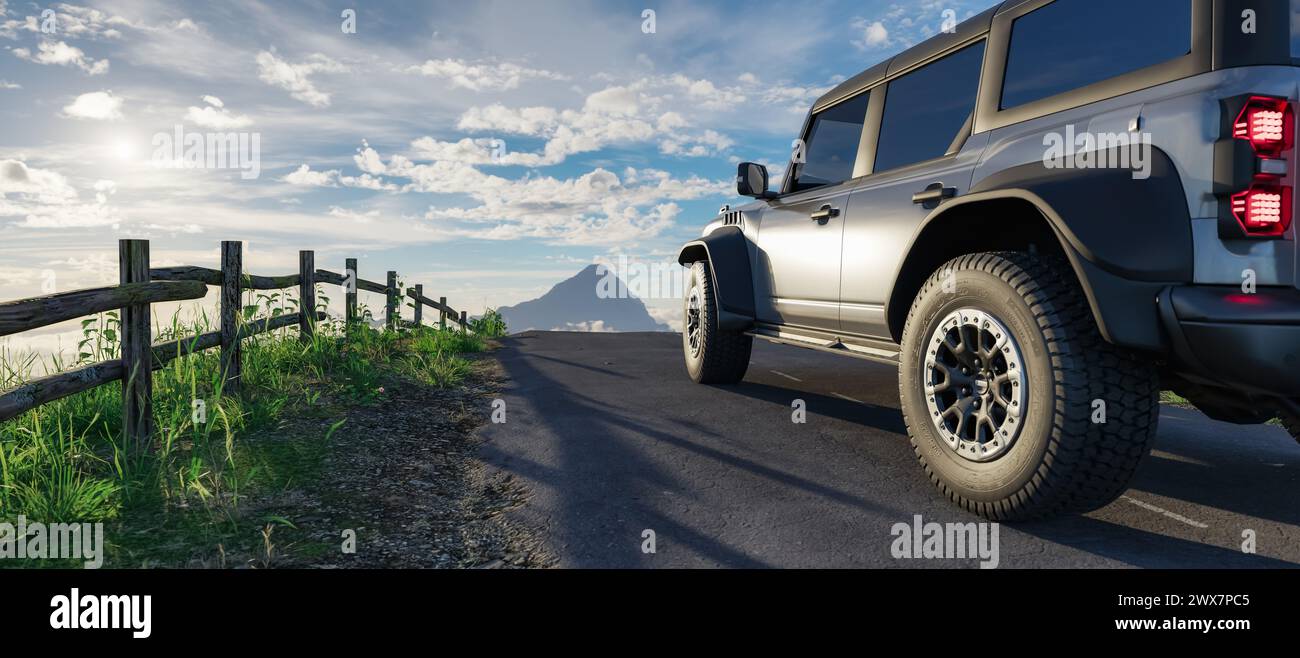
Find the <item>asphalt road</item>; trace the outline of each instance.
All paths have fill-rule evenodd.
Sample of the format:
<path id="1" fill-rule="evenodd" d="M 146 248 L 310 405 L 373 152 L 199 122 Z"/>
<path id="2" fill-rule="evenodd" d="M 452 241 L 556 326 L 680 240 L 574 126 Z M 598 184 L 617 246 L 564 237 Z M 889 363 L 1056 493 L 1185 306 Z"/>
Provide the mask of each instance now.
<path id="1" fill-rule="evenodd" d="M 491 468 L 513 474 L 533 490 L 530 501 L 509 514 L 538 533 L 563 567 L 974 567 L 978 559 L 898 559 L 890 552 L 897 523 L 980 521 L 943 500 L 916 463 L 899 413 L 895 368 L 757 340 L 745 382 L 733 387 L 695 386 L 685 375 L 678 334 L 627 334 L 528 332 L 507 338 L 496 354 L 510 380 L 503 392 L 507 422 L 485 426 L 482 454 Z M 999 568 L 1086 567 L 1294 567 L 1300 564 L 1300 447 L 1281 427 L 1220 424 L 1192 411 L 1165 406 L 1154 452 L 1144 463 L 1129 492 L 1112 504 L 1091 514 L 1043 522 L 999 525 Z M 791 423 L 793 400 L 806 401 L 806 424 Z M 646 530 L 653 531 L 655 553 L 644 553 Z M 1256 554 L 1242 552 L 1244 537 L 1253 534 Z"/>

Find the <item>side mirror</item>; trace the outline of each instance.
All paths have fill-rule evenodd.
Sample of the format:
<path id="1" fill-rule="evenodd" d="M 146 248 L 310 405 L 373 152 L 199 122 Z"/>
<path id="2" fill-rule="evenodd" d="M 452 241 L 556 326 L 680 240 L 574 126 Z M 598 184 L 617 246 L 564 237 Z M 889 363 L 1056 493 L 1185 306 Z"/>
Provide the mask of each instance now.
<path id="1" fill-rule="evenodd" d="M 749 162 L 743 162 L 738 165 L 736 182 L 737 186 L 737 193 L 741 196 L 760 198 L 768 198 L 768 173 L 766 167 L 760 164 Z"/>

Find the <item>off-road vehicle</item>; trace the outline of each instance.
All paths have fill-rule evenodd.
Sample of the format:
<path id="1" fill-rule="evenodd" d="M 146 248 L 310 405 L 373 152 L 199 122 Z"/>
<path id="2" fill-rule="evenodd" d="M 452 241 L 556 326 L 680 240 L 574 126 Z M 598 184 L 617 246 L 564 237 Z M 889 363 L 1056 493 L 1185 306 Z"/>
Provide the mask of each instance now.
<path id="1" fill-rule="evenodd" d="M 1174 390 L 1215 420 L 1255 424 L 1280 416 L 1294 436 L 1300 429 L 1300 281 L 1295 227 L 1296 121 L 1300 66 L 1300 0 L 1012 0 L 994 7 L 847 80 L 815 101 L 777 191 L 769 192 L 766 167 L 746 162 L 738 167 L 737 192 L 756 201 L 724 211 L 680 251 L 679 262 L 689 268 L 682 347 L 690 377 L 698 383 L 729 384 L 744 378 L 754 337 L 898 365 L 902 412 L 920 465 L 945 496 L 968 510 L 998 521 L 1035 518 L 1099 508 L 1123 492 L 1156 433 L 1160 390 Z"/>

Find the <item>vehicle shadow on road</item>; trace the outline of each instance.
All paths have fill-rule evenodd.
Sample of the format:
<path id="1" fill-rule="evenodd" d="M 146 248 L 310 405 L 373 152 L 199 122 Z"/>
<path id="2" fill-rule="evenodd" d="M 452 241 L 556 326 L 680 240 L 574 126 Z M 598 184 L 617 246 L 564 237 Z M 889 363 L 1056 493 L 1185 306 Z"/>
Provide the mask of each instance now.
<path id="1" fill-rule="evenodd" d="M 736 385 L 716 388 L 726 392 L 777 405 L 789 409 L 793 400 L 797 398 L 804 400 L 809 414 L 821 415 L 857 425 L 870 427 L 895 434 L 906 436 L 907 432 L 901 412 L 896 408 L 878 406 L 802 390 L 748 381 Z"/>
<path id="2" fill-rule="evenodd" d="M 566 359 L 521 352 L 515 338 L 506 337 L 495 355 L 514 387 L 528 399 L 511 405 L 510 424 L 485 426 L 480 456 L 490 465 L 524 480 L 535 492 L 533 509 L 521 513 L 529 522 L 544 524 L 543 532 L 562 554 L 563 566 L 602 567 L 663 566 L 665 561 L 638 551 L 643 530 L 653 529 L 664 546 L 687 551 L 672 566 L 767 567 L 765 562 L 718 538 L 707 525 L 718 518 L 678 512 L 682 500 L 699 500 L 701 495 L 679 479 L 676 473 L 661 466 L 667 460 L 679 463 L 701 458 L 868 513 L 898 517 L 902 514 L 856 495 L 740 454 L 725 444 L 702 443 L 689 417 L 678 417 L 669 410 L 651 414 L 633 404 L 620 409 L 610 403 L 621 395 L 609 387 L 630 385 L 600 378 L 612 374 Z M 872 415 L 872 408 L 834 398 L 800 393 L 821 413 L 833 413 L 865 423 L 889 423 Z M 791 392 L 760 385 L 745 385 L 749 393 L 788 405 Z M 575 367 L 587 374 L 572 383 L 552 367 Z M 587 390 L 574 389 L 609 391 L 610 399 L 594 399 Z M 518 420 L 521 405 L 535 411 Z M 707 388 L 711 395 L 728 395 L 722 388 Z"/>
<path id="3" fill-rule="evenodd" d="M 1015 530 L 1055 543 L 1125 563 L 1136 567 L 1169 569 L 1188 568 L 1296 568 L 1300 566 L 1291 562 L 1155 533 L 1084 516 L 1029 523 L 1018 523 L 1013 526 Z"/>
<path id="4" fill-rule="evenodd" d="M 578 367 L 587 372 L 583 377 L 618 375 L 567 360 L 520 353 L 520 337 L 501 338 L 497 357 L 513 385 L 528 389 L 527 404 L 537 411 L 516 422 L 485 426 L 480 454 L 486 463 L 527 483 L 534 493 L 533 509 L 521 511 L 524 522 L 539 525 L 549 544 L 560 554 L 561 566 L 607 568 L 652 567 L 665 563 L 657 554 L 671 559 L 673 551 L 684 551 L 679 564 L 691 565 L 691 554 L 703 560 L 701 566 L 712 565 L 757 568 L 770 566 L 737 548 L 723 543 L 704 530 L 687 525 L 649 503 L 653 492 L 674 491 L 688 499 L 692 496 L 674 474 L 647 459 L 637 434 L 656 440 L 680 440 L 612 410 L 609 404 L 592 399 L 538 368 L 541 363 Z M 663 550 L 656 554 L 642 553 L 643 531 L 653 529 Z M 523 431 L 529 438 L 520 441 L 515 431 Z M 515 419 L 523 411 L 512 405 Z"/>

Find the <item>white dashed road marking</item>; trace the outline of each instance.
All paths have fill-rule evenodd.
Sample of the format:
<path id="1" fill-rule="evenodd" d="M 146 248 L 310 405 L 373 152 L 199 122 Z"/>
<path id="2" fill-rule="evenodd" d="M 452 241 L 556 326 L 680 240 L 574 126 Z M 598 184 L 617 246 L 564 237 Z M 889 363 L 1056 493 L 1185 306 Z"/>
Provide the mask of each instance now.
<path id="1" fill-rule="evenodd" d="M 1208 528 L 1208 525 L 1143 501 L 1138 500 L 1124 494 L 1121 498 L 1128 501 L 1133 504 L 1153 512 L 1158 513 L 1173 519 L 1200 529 Z"/>
<path id="2" fill-rule="evenodd" d="M 798 378 L 792 376 L 775 370 L 771 370 L 770 372 L 777 375 L 791 380 L 797 382 L 802 382 L 802 380 Z"/>

